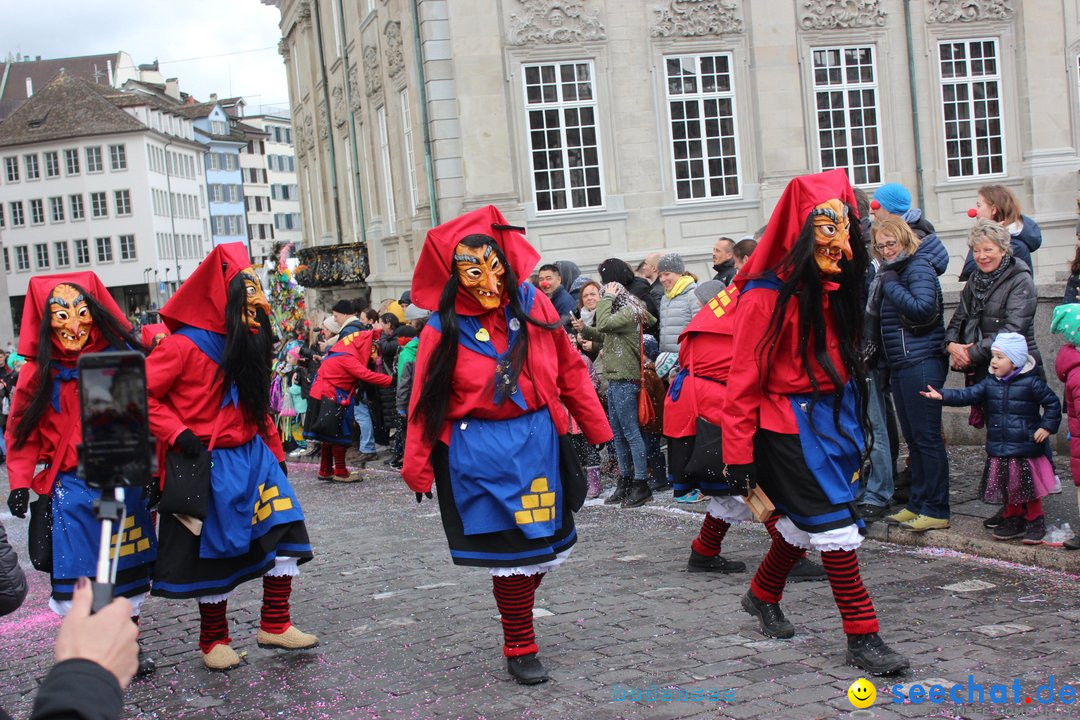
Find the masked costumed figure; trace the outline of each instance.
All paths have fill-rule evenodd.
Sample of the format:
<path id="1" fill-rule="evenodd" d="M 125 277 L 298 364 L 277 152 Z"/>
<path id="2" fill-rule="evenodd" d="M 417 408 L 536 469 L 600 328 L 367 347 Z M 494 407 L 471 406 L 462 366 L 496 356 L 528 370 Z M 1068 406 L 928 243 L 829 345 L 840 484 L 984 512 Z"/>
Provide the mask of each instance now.
<path id="1" fill-rule="evenodd" d="M 311 414 L 322 416 L 326 410 L 323 406 L 327 404 L 339 407 L 351 407 L 357 391 L 357 382 L 365 382 L 380 387 L 389 387 L 392 383 L 392 377 L 369 369 L 375 332 L 371 330 L 352 332 L 333 345 L 321 364 L 311 388 L 310 397 L 320 405 L 320 412 Z M 349 472 L 345 460 L 346 452 L 352 441 L 350 413 L 344 413 L 336 433 L 328 435 L 311 428 L 318 423 L 318 417 L 305 430 L 305 437 L 320 441 L 321 455 L 320 460 L 319 479 L 341 482 L 356 482 L 362 478 L 358 471 Z"/>
<path id="2" fill-rule="evenodd" d="M 52 574 L 51 609 L 64 616 L 70 608 L 75 584 L 79 577 L 95 577 L 101 526 L 94 514 L 93 504 L 101 495 L 100 489 L 91 488 L 76 473 L 78 462 L 76 447 L 82 441 L 77 364 L 80 354 L 141 347 L 126 319 L 99 278 L 92 271 L 35 277 L 29 279 L 17 351 L 28 360 L 19 374 L 6 431 L 8 450 L 9 508 L 16 517 L 26 517 L 30 488 L 40 497 L 33 504 L 29 544 L 34 567 Z M 135 486 L 124 488 L 126 518 L 120 531 L 121 548 L 114 594 L 131 599 L 137 622 L 140 605 L 150 588 L 150 580 L 156 553 L 156 540 L 144 488 Z M 140 673 L 153 671 L 153 662 L 140 654 Z"/>
<path id="3" fill-rule="evenodd" d="M 226 616 L 228 594 L 238 585 L 256 577 L 263 577 L 263 601 L 257 642 L 262 646 L 294 649 L 315 646 L 317 638 L 292 626 L 289 609 L 292 578 L 298 574 L 298 565 L 313 557 L 302 510 L 287 477 L 280 439 L 268 411 L 273 339 L 266 298 L 242 243 L 228 243 L 216 247 L 159 312 L 172 333 L 156 348 L 146 361 L 152 433 L 168 448 L 160 517 L 161 552 L 155 575 L 153 594 L 174 598 L 197 598 L 201 621 L 199 644 L 207 668 L 224 671 L 240 663 L 231 645 Z M 202 511 L 169 511 L 181 482 L 185 488 L 184 502 Z"/>
<path id="4" fill-rule="evenodd" d="M 159 345 L 169 334 L 169 327 L 163 323 L 143 324 L 139 330 L 141 340 L 144 346 L 151 351 Z"/>
<path id="5" fill-rule="evenodd" d="M 739 493 L 723 476 L 723 458 L 721 444 L 721 428 L 728 377 L 732 364 L 733 337 L 739 289 L 733 285 L 723 288 L 716 281 L 701 285 L 716 293 L 700 298 L 703 305 L 679 337 L 679 369 L 665 398 L 663 433 L 668 439 L 669 466 L 676 498 L 696 490 L 711 498 L 698 535 L 692 543 L 687 572 L 735 573 L 746 570 L 743 562 L 724 559 L 720 554 L 723 539 L 732 524 L 751 521 L 751 514 Z M 803 557 L 790 572 L 788 580 L 820 580 L 825 578 L 822 568 Z M 764 522 L 771 537 L 775 535 L 778 516 L 773 516 Z"/>
<path id="6" fill-rule="evenodd" d="M 437 308 L 420 336 L 409 415 L 403 476 L 419 500 L 435 486 L 452 559 L 456 565 L 489 567 L 504 634 L 504 653 L 510 674 L 521 684 L 535 684 L 549 679 L 537 656 L 532 614 L 535 592 L 545 573 L 566 559 L 577 538 L 572 514 L 585 499 L 585 478 L 564 435 L 569 431 L 566 407 L 579 423 L 589 443 L 602 443 L 613 437 L 596 394 L 581 390 L 592 386 L 586 368 L 570 342 L 549 299 L 518 279 L 528 277 L 539 257 L 517 228 L 510 227 L 496 208 L 488 205 L 430 230 L 413 277 L 411 299 L 421 307 Z"/>
<path id="7" fill-rule="evenodd" d="M 757 483 L 774 503 L 781 517 L 770 548 L 741 603 L 744 609 L 759 620 L 763 634 L 779 638 L 793 637 L 794 629 L 778 606 L 790 569 L 811 549 L 819 550 L 848 639 L 847 662 L 874 674 L 892 674 L 908 667 L 908 661 L 885 644 L 878 635 L 879 624 L 869 595 L 862 582 L 855 550 L 861 545 L 860 520 L 855 505 L 858 475 L 864 455 L 866 415 L 865 374 L 860 352 L 867 256 L 855 213 L 853 192 L 843 169 L 792 179 L 782 195 L 759 246 L 734 281 L 740 292 L 735 320 L 734 347 L 722 420 L 723 452 L 729 483 L 743 490 Z"/>

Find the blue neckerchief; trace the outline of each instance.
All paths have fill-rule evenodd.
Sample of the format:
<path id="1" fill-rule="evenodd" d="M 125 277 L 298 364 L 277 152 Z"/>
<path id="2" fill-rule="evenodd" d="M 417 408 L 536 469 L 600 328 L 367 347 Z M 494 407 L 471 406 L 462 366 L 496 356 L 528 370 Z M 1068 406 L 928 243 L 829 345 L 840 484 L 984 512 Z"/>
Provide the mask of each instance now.
<path id="1" fill-rule="evenodd" d="M 779 289 L 782 283 L 776 274 L 771 271 L 767 271 L 757 278 L 751 279 L 746 283 L 741 292 L 744 293 L 750 290 L 758 288 L 763 288 L 775 290 Z"/>
<path id="2" fill-rule="evenodd" d="M 678 401 L 681 394 L 681 390 L 685 379 L 689 374 L 689 369 L 685 367 L 680 369 L 672 381 L 669 390 L 668 394 L 672 401 L 674 402 Z"/>
<path id="3" fill-rule="evenodd" d="M 213 332 L 204 329 L 184 325 L 173 334 L 185 336 L 190 340 L 206 355 L 216 364 L 220 367 L 222 362 L 226 343 L 224 334 Z M 235 383 L 230 383 L 224 392 L 224 396 L 220 407 L 224 408 L 230 404 L 237 408 L 239 403 L 238 393 Z"/>
<path id="4" fill-rule="evenodd" d="M 62 366 L 58 366 L 55 373 L 52 387 L 51 404 L 53 411 L 59 413 L 60 411 L 60 403 L 61 383 L 78 379 L 79 375 L 77 368 L 67 368 Z"/>
<path id="5" fill-rule="evenodd" d="M 509 306 L 503 310 L 507 327 L 508 337 L 507 350 L 499 354 L 490 340 L 482 341 L 476 337 L 482 330 L 486 331 L 475 316 L 460 316 L 459 342 L 470 350 L 495 359 L 496 367 L 494 402 L 498 406 L 507 396 L 523 410 L 528 410 L 527 404 L 516 381 L 511 380 L 509 373 L 511 352 L 522 329 L 513 327 Z M 518 289 L 519 302 L 525 315 L 530 313 L 535 297 L 535 287 L 526 282 L 521 284 Z M 438 314 L 429 317 L 428 325 L 441 333 L 442 329 Z"/>

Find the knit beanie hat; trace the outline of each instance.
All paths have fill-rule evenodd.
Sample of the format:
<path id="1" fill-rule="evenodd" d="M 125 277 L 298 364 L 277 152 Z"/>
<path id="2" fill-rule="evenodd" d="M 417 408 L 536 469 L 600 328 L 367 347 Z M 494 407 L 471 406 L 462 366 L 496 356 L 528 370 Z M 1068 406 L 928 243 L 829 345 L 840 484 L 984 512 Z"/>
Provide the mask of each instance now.
<path id="1" fill-rule="evenodd" d="M 888 183 L 878 188 L 875 192 L 873 198 L 877 201 L 878 205 L 887 211 L 892 214 L 901 216 L 909 210 L 911 206 L 911 196 L 909 191 L 903 186 L 897 183 Z"/>
<path id="2" fill-rule="evenodd" d="M 682 275 L 685 270 L 685 266 L 681 256 L 677 253 L 667 253 L 659 261 L 657 267 L 659 272 L 670 272 Z"/>
<path id="3" fill-rule="evenodd" d="M 996 349 L 1003 353 L 1017 368 L 1023 367 L 1028 358 L 1028 349 L 1027 342 L 1024 336 L 1018 333 L 1010 332 L 1002 332 L 997 334 L 992 345 L 992 350 Z"/>
<path id="4" fill-rule="evenodd" d="M 1050 329 L 1052 333 L 1062 334 L 1066 343 L 1080 348 L 1080 303 L 1073 303 L 1060 305 L 1054 308 Z"/>
<path id="5" fill-rule="evenodd" d="M 430 315 L 429 311 L 414 304 L 409 304 L 404 311 L 404 316 L 406 321 L 412 321 L 426 318 Z"/>
<path id="6" fill-rule="evenodd" d="M 720 292 L 725 289 L 725 285 L 721 282 L 716 280 L 711 279 L 698 284 L 694 292 L 696 297 L 703 305 L 714 297 Z"/>
<path id="7" fill-rule="evenodd" d="M 347 315 L 352 315 L 354 312 L 354 306 L 352 302 L 346 299 L 341 299 L 334 304 L 331 311 Z"/>
<path id="8" fill-rule="evenodd" d="M 332 316 L 327 316 L 321 323 L 322 328 L 323 328 L 332 334 L 338 334 L 341 330 L 341 324 Z"/>

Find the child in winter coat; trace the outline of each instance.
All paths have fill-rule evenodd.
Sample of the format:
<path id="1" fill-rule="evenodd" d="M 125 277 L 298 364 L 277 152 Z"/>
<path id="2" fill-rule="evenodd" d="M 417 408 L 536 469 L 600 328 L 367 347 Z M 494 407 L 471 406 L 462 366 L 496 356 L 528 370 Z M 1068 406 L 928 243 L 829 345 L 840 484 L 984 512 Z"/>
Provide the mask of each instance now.
<path id="1" fill-rule="evenodd" d="M 1070 441 L 1071 469 L 1074 483 L 1077 487 L 1078 501 L 1080 501 L 1080 348 L 1080 304 L 1073 303 L 1058 306 L 1054 309 L 1051 326 L 1051 332 L 1061 334 L 1065 341 L 1056 358 L 1056 370 L 1058 378 L 1064 383 Z M 1075 536 L 1063 544 L 1066 549 L 1073 550 L 1080 549 L 1080 536 Z"/>
<path id="2" fill-rule="evenodd" d="M 987 458 L 981 489 L 984 501 L 1004 505 L 1003 520 L 993 531 L 994 540 L 1007 540 L 1022 537 L 1024 544 L 1040 545 L 1046 532 L 1041 499 L 1055 487 L 1054 470 L 1044 451 L 1043 443 L 1058 429 L 1062 417 L 1059 399 L 1035 371 L 1035 359 L 1028 355 L 1026 338 L 1019 333 L 1002 332 L 995 337 L 991 349 L 990 373 L 978 384 L 959 390 L 936 390 L 930 386 L 922 395 L 951 406 L 984 405 L 987 419 Z"/>

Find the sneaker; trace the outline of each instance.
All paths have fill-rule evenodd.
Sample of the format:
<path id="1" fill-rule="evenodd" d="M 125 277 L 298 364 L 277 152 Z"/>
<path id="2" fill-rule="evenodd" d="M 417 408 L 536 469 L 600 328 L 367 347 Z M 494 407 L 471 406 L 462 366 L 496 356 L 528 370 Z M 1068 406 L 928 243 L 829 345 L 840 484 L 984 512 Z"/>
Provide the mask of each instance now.
<path id="1" fill-rule="evenodd" d="M 826 572 L 822 566 L 803 557 L 794 565 L 788 575 L 787 581 L 791 582 L 814 581 L 827 580 Z"/>
<path id="2" fill-rule="evenodd" d="M 1022 516 L 1015 516 L 1002 519 L 1002 523 L 994 529 L 993 536 L 994 540 L 1009 540 L 1023 537 L 1025 533 L 1026 522 Z"/>
<path id="3" fill-rule="evenodd" d="M 741 600 L 741 605 L 746 612 L 756 617 L 759 621 L 761 632 L 768 637 L 786 639 L 794 636 L 794 627 L 785 617 L 778 603 L 767 603 L 756 598 L 749 589 Z"/>
<path id="4" fill-rule="evenodd" d="M 995 529 L 1001 524 L 1004 518 L 1004 507 L 1001 507 L 992 517 L 988 518 L 983 521 L 983 526 L 988 529 Z"/>
<path id="5" fill-rule="evenodd" d="M 848 635 L 848 647 L 846 653 L 846 663 L 864 670 L 868 673 L 874 675 L 893 675 L 909 668 L 910 664 L 906 658 L 887 646 L 877 633 Z"/>
<path id="6" fill-rule="evenodd" d="M 387 465 L 393 469 L 397 470 L 401 470 L 403 467 L 403 458 L 394 458 L 387 462 Z"/>
<path id="7" fill-rule="evenodd" d="M 925 532 L 931 530 L 949 529 L 950 523 L 948 519 L 936 518 L 924 515 L 918 515 L 914 519 L 900 524 L 900 528 L 914 532 Z"/>
<path id="8" fill-rule="evenodd" d="M 862 519 L 867 522 L 872 522 L 884 518 L 887 512 L 887 507 L 869 504 L 861 504 L 856 507 Z"/>
<path id="9" fill-rule="evenodd" d="M 884 517 L 885 522 L 892 525 L 897 525 L 911 521 L 918 517 L 918 514 L 904 508 L 898 512 Z"/>
<path id="10" fill-rule="evenodd" d="M 1026 526 L 1022 542 L 1026 545 L 1038 545 L 1043 543 L 1043 539 L 1045 535 L 1045 518 L 1041 516 L 1033 520 L 1026 522 Z"/>
<path id="11" fill-rule="evenodd" d="M 693 573 L 707 572 L 724 574 L 744 572 L 746 568 L 745 563 L 738 561 L 731 561 L 726 559 L 719 555 L 710 557 L 700 554 L 692 550 L 687 565 L 687 571 Z"/>
<path id="12" fill-rule="evenodd" d="M 675 498 L 675 502 L 686 504 L 699 502 L 705 499 L 699 490 L 695 489 L 683 495 Z"/>

